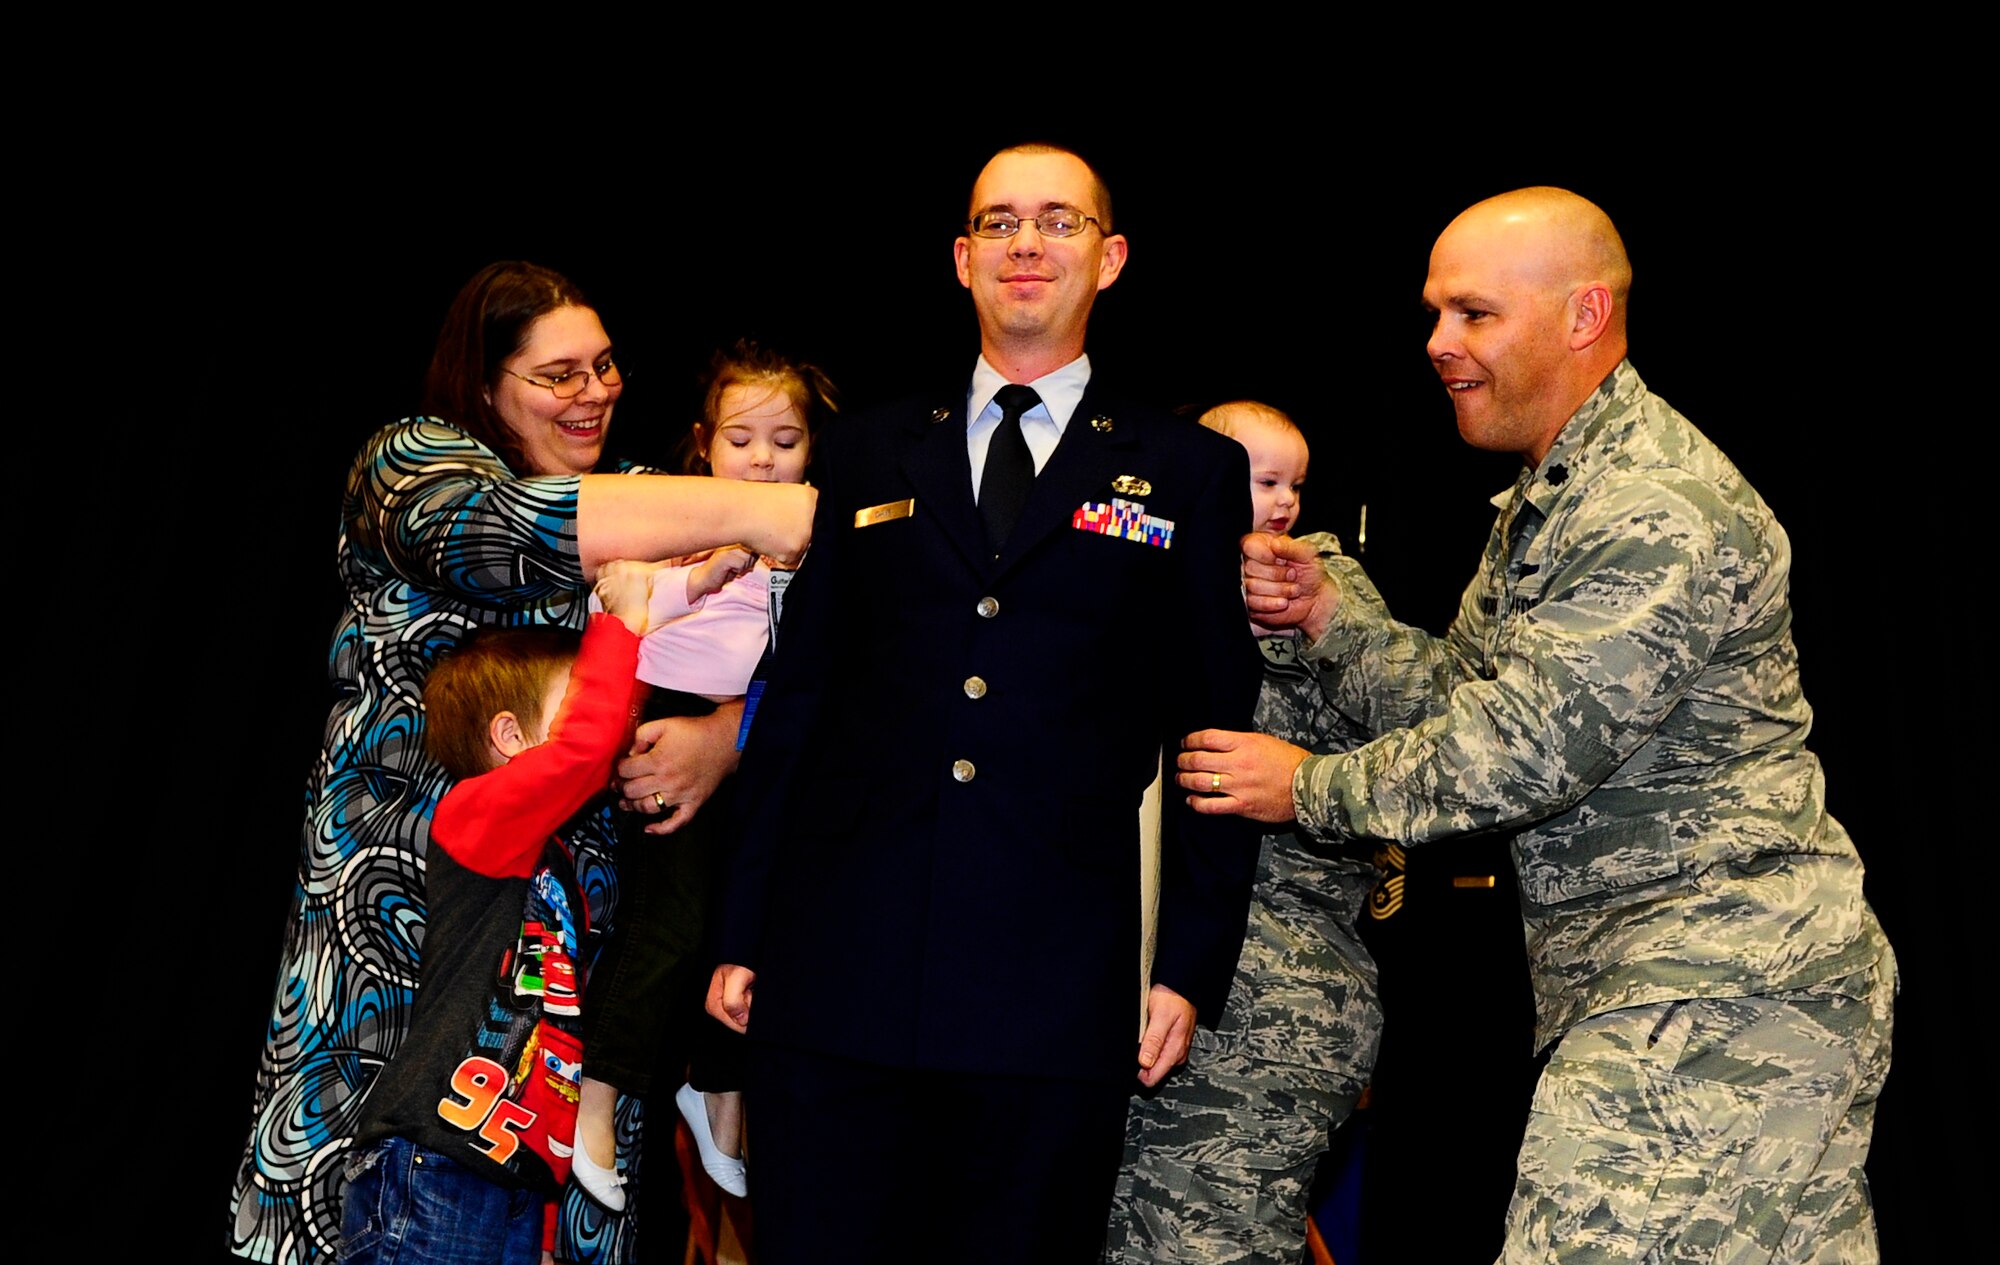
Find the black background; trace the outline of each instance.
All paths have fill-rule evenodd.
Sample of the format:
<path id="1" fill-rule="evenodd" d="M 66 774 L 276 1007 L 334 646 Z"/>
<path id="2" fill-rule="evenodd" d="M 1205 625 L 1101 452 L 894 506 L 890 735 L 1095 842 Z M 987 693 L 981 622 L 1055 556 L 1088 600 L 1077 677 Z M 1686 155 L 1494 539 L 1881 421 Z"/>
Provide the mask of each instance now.
<path id="1" fill-rule="evenodd" d="M 1077 126 L 966 125 L 953 110 L 822 102 L 773 121 L 683 93 L 605 129 L 490 126 L 430 114 L 395 127 L 361 126 L 329 109 L 288 116 L 285 145 L 232 157 L 227 185 L 178 183 L 176 162 L 154 154 L 119 191 L 182 230 L 169 249 L 113 267 L 127 321 L 153 328 L 176 424 L 136 427 L 151 597 L 178 618 L 158 642 L 188 716 L 157 752 L 208 823 L 183 903 L 207 929 L 199 998 L 163 996 L 159 1031 L 184 1032 L 193 1005 L 207 1065 L 185 1092 L 188 1149 L 171 1161 L 166 1242 L 178 1257 L 220 1244 L 295 858 L 303 780 L 326 712 L 325 649 L 339 597 L 332 570 L 340 485 L 358 444 L 413 408 L 432 337 L 458 284 L 492 258 L 525 257 L 569 272 L 595 299 L 629 377 L 611 442 L 617 453 L 661 459 L 695 411 L 694 374 L 711 346 L 750 333 L 825 366 L 850 406 L 963 381 L 978 340 L 949 252 L 973 175 L 997 145 L 1042 136 L 1086 151 L 1111 185 L 1132 260 L 1092 318 L 1093 366 L 1168 406 L 1252 395 L 1288 409 L 1309 434 L 1313 457 L 1301 530 L 1334 529 L 1353 550 L 1360 506 L 1369 507 L 1365 562 L 1402 619 L 1442 630 L 1472 569 L 1513 462 L 1463 446 L 1424 352 L 1420 293 L 1430 241 L 1476 198 L 1528 183 L 1563 184 L 1601 203 L 1623 231 L 1634 265 L 1632 358 L 1649 383 L 1731 454 L 1792 533 L 1797 635 L 1832 807 L 1869 863 L 1868 889 L 1902 961 L 1895 1059 L 1870 1165 L 1888 1260 L 1949 1259 L 1981 1191 L 1942 1151 L 1987 1106 L 1958 1088 L 1974 1047 L 1971 1029 L 1973 718 L 1992 714 L 1992 693 L 1956 553 L 1972 529 L 1968 490 L 1990 447 L 1949 388 L 1984 366 L 1918 347 L 1953 221 L 1951 182 L 1894 139 L 1891 109 L 1776 89 L 1702 114 L 1574 125 L 1502 103 L 1436 128 L 1428 102 L 1233 95 L 1227 109 L 1200 105 L 1203 93 L 1108 106 L 1092 95 Z M 1461 1224 L 1490 1257 L 1517 1137 L 1492 1126 L 1525 1110 L 1526 990 L 1513 918 L 1441 910 L 1403 935 L 1402 1093 L 1425 1101 L 1386 1149 L 1401 1180 L 1371 1194 L 1370 1217 L 1419 1243 Z M 1437 866 L 1478 869 L 1492 858 L 1444 846 Z"/>

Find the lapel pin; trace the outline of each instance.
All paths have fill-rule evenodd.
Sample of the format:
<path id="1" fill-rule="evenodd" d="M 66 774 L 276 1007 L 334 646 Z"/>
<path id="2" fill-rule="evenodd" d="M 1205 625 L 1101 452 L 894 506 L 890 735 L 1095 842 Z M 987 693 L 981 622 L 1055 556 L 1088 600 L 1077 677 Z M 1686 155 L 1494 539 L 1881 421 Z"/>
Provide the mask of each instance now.
<path id="1" fill-rule="evenodd" d="M 1138 496 L 1143 497 L 1151 494 L 1152 486 L 1147 480 L 1131 475 L 1120 475 L 1113 480 L 1111 485 L 1114 491 L 1121 495 Z"/>
<path id="2" fill-rule="evenodd" d="M 939 423 L 945 421 L 950 415 L 950 409 L 941 407 L 934 410 L 931 416 L 932 423 Z"/>
<path id="3" fill-rule="evenodd" d="M 1113 428 L 1113 420 L 1107 416 L 1100 414 L 1093 416 L 1090 420 L 1090 424 L 1093 430 L 1098 433 L 1110 433 Z"/>

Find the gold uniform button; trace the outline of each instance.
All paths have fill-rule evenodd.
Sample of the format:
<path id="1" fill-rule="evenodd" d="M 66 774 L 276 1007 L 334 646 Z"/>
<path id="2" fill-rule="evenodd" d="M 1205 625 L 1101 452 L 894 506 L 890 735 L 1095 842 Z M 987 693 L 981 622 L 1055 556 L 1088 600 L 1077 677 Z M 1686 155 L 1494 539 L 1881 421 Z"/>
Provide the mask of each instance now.
<path id="1" fill-rule="evenodd" d="M 968 783 L 976 776 L 976 768 L 970 760 L 960 759 L 953 762 L 952 769 L 952 775 L 957 782 Z"/>
<path id="2" fill-rule="evenodd" d="M 992 618 L 996 616 L 999 610 L 999 604 L 996 598 L 989 596 L 980 598 L 976 606 L 977 614 L 983 618 Z"/>
<path id="3" fill-rule="evenodd" d="M 980 677 L 975 675 L 967 678 L 963 684 L 964 693 L 968 698 L 976 700 L 982 698 L 987 692 L 987 683 Z"/>

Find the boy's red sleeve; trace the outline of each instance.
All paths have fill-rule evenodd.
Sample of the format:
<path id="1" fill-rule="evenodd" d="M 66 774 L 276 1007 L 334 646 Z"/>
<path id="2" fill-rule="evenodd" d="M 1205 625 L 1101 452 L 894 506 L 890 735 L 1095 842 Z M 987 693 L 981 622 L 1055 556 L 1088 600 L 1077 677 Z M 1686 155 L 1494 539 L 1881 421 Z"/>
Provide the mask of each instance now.
<path id="1" fill-rule="evenodd" d="M 569 818 L 608 786 L 613 767 L 627 740 L 636 690 L 635 671 L 640 639 L 614 616 L 592 614 L 566 693 L 546 741 L 489 772 L 457 783 L 440 801 L 433 814 L 431 838 L 464 867 L 490 877 L 526 877 L 547 840 Z"/>

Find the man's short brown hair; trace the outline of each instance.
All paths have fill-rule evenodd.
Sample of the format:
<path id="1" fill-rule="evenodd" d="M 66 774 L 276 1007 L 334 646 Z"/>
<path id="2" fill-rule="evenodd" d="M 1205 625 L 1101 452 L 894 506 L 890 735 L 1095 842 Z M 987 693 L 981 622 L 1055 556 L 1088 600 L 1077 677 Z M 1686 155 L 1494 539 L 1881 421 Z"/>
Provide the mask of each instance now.
<path id="1" fill-rule="evenodd" d="M 1092 195 L 1097 203 L 1095 208 L 1078 208 L 1095 211 L 1102 234 L 1108 237 L 1114 233 L 1111 195 L 1108 187 L 1095 165 L 1086 157 L 1075 150 L 1059 144 L 1035 141 L 1006 146 L 991 156 L 997 158 L 1004 154 L 1048 155 L 1053 154 L 1067 155 L 1082 163 L 1089 174 L 1092 186 Z M 975 215 L 984 208 L 972 206 L 969 213 Z"/>

